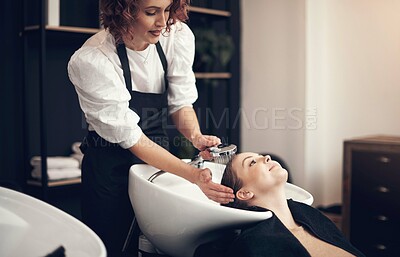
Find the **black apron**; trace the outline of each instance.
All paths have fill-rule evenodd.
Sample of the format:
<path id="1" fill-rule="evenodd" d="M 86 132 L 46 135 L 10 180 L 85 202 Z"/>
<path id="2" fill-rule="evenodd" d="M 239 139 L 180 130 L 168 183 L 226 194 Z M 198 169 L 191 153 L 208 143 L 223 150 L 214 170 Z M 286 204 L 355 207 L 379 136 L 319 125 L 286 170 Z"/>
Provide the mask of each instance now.
<path id="1" fill-rule="evenodd" d="M 95 231 L 106 245 L 108 256 L 121 256 L 121 251 L 131 223 L 134 216 L 128 193 L 128 180 L 129 170 L 132 164 L 144 163 L 134 155 L 128 149 L 124 149 L 117 144 L 108 142 L 93 131 L 89 131 L 82 144 L 81 148 L 84 153 L 84 158 L 82 164 L 82 217 L 84 222 Z M 168 150 L 169 146 L 168 137 L 166 132 L 168 107 L 168 98 L 167 61 L 159 41 L 156 45 L 157 51 L 164 69 L 165 91 L 161 94 L 137 92 L 132 90 L 131 74 L 125 45 L 121 44 L 116 47 L 122 67 L 126 86 L 131 94 L 130 108 L 140 116 L 139 124 L 144 134 L 156 143 Z"/>

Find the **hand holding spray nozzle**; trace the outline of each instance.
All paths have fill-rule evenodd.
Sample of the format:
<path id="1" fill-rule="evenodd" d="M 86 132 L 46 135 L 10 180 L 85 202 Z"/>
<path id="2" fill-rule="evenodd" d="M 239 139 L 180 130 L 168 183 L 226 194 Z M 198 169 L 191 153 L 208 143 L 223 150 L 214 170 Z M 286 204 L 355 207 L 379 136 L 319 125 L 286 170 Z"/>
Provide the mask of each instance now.
<path id="1" fill-rule="evenodd" d="M 236 145 L 230 144 L 231 145 L 226 145 L 220 144 L 220 145 L 213 147 L 208 148 L 204 151 L 208 151 L 210 155 L 211 159 L 205 159 L 208 161 L 210 161 L 221 164 L 227 164 L 232 157 L 236 152 L 237 148 Z M 192 159 L 192 160 L 189 164 L 194 166 L 198 168 L 202 167 L 205 160 L 203 157 L 204 156 L 200 153 Z"/>
<path id="2" fill-rule="evenodd" d="M 219 146 L 207 148 L 211 156 L 211 159 L 210 159 L 206 161 L 210 161 L 221 164 L 227 164 L 232 157 L 236 153 L 237 149 L 236 145 L 230 144 L 231 145 L 226 145 L 220 144 Z M 202 168 L 205 160 L 201 155 L 201 153 L 200 153 L 192 159 L 193 160 L 187 164 L 194 166 L 198 168 Z M 148 181 L 153 182 L 154 179 L 161 175 L 165 173 L 166 172 L 160 170 L 149 177 Z"/>

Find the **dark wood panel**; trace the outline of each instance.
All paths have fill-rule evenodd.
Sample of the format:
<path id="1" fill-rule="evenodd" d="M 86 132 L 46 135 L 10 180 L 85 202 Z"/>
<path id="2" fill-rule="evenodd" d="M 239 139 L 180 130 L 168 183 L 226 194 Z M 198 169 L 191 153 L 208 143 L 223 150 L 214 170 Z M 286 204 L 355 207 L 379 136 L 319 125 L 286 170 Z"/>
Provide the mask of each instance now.
<path id="1" fill-rule="evenodd" d="M 0 93 L 2 97 L 0 104 L 0 108 L 2 111 L 2 119 L 0 129 L 1 140 L 0 169 L 0 183 L 2 186 L 15 185 L 14 189 L 21 187 L 26 175 L 23 173 L 24 167 L 24 133 L 23 129 L 24 125 L 24 111 L 23 104 L 24 100 L 23 85 L 24 76 L 23 75 L 23 62 L 24 58 L 23 51 L 23 41 L 20 35 L 23 25 L 23 7 L 22 0 L 9 0 L 0 2 L 0 11 L 1 21 L 0 25 L 1 33 L 0 46 L 2 50 L 0 77 Z"/>
<path id="2" fill-rule="evenodd" d="M 367 256 L 400 256 L 400 239 L 397 235 L 400 228 L 400 202 L 398 198 L 400 194 L 400 138 L 389 136 L 371 136 L 373 137 L 360 138 L 352 140 L 348 140 L 344 142 L 343 188 L 343 231 L 353 244 Z"/>
<path id="3" fill-rule="evenodd" d="M 67 26 L 83 27 L 94 28 L 99 28 L 99 0 L 60 0 L 60 25 Z"/>

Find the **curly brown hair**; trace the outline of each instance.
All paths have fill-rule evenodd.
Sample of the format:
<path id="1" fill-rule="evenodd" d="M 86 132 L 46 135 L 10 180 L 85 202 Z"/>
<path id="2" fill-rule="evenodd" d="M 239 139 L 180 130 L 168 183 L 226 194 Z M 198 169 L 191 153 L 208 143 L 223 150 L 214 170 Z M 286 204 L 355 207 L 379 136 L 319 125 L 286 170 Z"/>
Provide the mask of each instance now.
<path id="1" fill-rule="evenodd" d="M 133 38 L 132 24 L 137 17 L 139 10 L 139 0 L 100 0 L 100 21 L 101 25 L 103 25 L 105 29 L 108 29 L 115 39 L 116 44 L 121 43 L 123 35 L 129 35 Z M 191 0 L 173 0 L 170 9 L 170 14 L 167 23 L 166 31 L 169 32 L 171 25 L 175 24 L 178 21 L 186 21 L 188 18 L 188 7 Z"/>

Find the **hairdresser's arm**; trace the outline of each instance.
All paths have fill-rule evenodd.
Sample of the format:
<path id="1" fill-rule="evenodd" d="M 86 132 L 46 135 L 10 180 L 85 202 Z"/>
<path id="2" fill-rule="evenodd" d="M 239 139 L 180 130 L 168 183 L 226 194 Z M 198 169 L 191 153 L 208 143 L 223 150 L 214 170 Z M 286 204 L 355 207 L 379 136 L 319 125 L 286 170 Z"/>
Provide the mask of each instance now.
<path id="1" fill-rule="evenodd" d="M 234 196 L 231 189 L 211 181 L 211 174 L 209 169 L 199 169 L 189 165 L 180 160 L 158 145 L 149 139 L 146 135 L 142 134 L 138 142 L 130 148 L 130 151 L 143 161 L 157 168 L 177 175 L 197 185 L 209 199 L 213 200 L 220 203 L 228 203 Z"/>
<path id="2" fill-rule="evenodd" d="M 184 107 L 171 114 L 172 119 L 177 128 L 198 150 L 203 151 L 207 147 L 215 146 L 221 144 L 221 140 L 218 137 L 209 135 L 204 135 L 201 133 L 197 116 L 192 107 Z"/>

